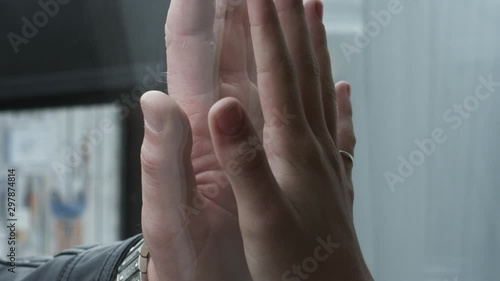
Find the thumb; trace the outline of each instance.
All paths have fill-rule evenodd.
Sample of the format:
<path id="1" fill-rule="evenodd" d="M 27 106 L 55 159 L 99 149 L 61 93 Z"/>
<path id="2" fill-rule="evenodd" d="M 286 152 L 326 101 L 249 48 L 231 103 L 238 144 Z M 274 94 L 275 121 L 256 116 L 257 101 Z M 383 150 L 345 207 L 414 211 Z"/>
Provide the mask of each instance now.
<path id="1" fill-rule="evenodd" d="M 142 184 L 143 205 L 142 210 L 142 228 L 146 242 L 151 250 L 151 255 L 155 265 L 155 274 L 163 279 L 174 280 L 191 280 L 188 275 L 196 271 L 192 267 L 194 266 L 195 252 L 185 218 L 180 207 L 188 201 L 195 189 L 193 170 L 190 158 L 192 141 L 188 121 L 184 113 L 172 98 L 161 92 L 153 91 L 143 95 L 141 99 L 141 106 L 144 114 L 145 124 L 145 132 L 143 144 L 141 150 Z"/>
<path id="2" fill-rule="evenodd" d="M 255 280 L 280 280 L 283 271 L 286 267 L 284 263 L 274 267 L 272 271 L 263 273 L 261 269 L 263 264 L 273 264 L 283 259 L 282 251 L 289 251 L 289 246 L 294 240 L 294 233 L 299 233 L 299 228 L 294 211 L 279 186 L 272 172 L 264 149 L 251 122 L 240 103 L 235 98 L 225 98 L 216 103 L 209 112 L 209 126 L 214 147 L 219 163 L 224 170 L 230 182 L 236 198 L 240 228 L 244 243 L 245 255 L 252 258 L 247 260 L 250 272 Z"/>

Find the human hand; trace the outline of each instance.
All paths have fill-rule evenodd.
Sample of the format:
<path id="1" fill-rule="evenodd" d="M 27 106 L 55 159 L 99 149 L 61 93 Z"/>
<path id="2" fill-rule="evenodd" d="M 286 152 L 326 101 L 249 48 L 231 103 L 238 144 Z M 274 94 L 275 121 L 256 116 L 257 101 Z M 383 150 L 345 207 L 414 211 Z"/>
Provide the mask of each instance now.
<path id="1" fill-rule="evenodd" d="M 141 102 L 146 117 L 155 117 L 146 127 L 141 156 L 143 180 L 143 210 L 142 221 L 145 238 L 151 249 L 150 279 L 163 280 L 251 280 L 243 249 L 243 244 L 239 228 L 236 203 L 233 192 L 216 158 L 208 126 L 208 113 L 214 103 L 224 97 L 237 98 L 245 107 L 258 131 L 262 131 L 263 121 L 255 80 L 255 70 L 249 30 L 247 8 L 245 2 L 204 0 L 172 0 L 166 26 L 166 32 L 169 96 L 156 92 L 145 94 Z M 149 130 L 155 124 L 161 130 Z"/>
<path id="2" fill-rule="evenodd" d="M 250 272 L 254 280 L 286 280 L 296 274 L 293 265 L 299 265 L 316 250 L 318 239 L 341 244 L 313 273 L 304 273 L 320 280 L 368 280 L 369 274 L 363 261 L 352 223 L 352 183 L 350 179 L 351 162 L 342 160 L 337 148 L 353 153 L 354 143 L 348 85 L 344 83 L 337 84 L 339 111 L 337 119 L 335 97 L 324 28 L 316 12 L 317 0 L 306 4 L 307 26 L 301 5 L 292 5 L 292 1 L 275 1 L 281 12 L 279 18 L 283 27 L 284 39 L 272 1 L 260 0 L 250 1 L 249 7 L 258 73 L 259 94 L 266 123 L 262 131 L 259 108 L 251 107 L 255 87 L 251 82 L 252 70 L 244 61 L 251 61 L 251 51 L 235 56 L 241 50 L 224 41 L 221 63 L 221 77 L 227 74 L 225 81 L 217 90 L 212 68 L 215 63 L 213 41 L 206 26 L 211 26 L 210 1 L 186 0 L 172 2 L 167 26 L 172 23 L 174 30 L 167 31 L 169 75 L 169 92 L 176 102 L 159 92 L 145 94 L 142 103 L 148 125 L 142 151 L 143 179 L 143 228 L 146 240 L 151 249 L 150 280 L 251 280 Z M 276 113 L 294 117 L 283 123 Z M 225 134 L 222 130 L 225 126 L 241 127 Z M 259 135 L 264 135 L 264 150 L 258 145 Z M 232 189 L 224 183 L 225 173 L 229 176 Z M 219 92 L 224 99 L 217 102 Z M 233 190 L 238 204 L 236 209 Z M 206 119 L 210 124 L 210 137 Z"/>
<path id="3" fill-rule="evenodd" d="M 353 188 L 351 175 L 352 163 L 338 152 L 343 150 L 353 154 L 355 145 L 350 98 L 350 86 L 340 83 L 334 91 L 325 30 L 322 20 L 323 5 L 319 0 L 308 1 L 304 7 L 300 1 L 288 0 L 252 0 L 248 5 L 257 71 L 258 89 L 265 121 L 264 136 L 271 136 L 271 140 L 264 139 L 264 149 L 241 150 L 258 135 L 244 109 L 237 100 L 229 98 L 220 101 L 213 106 L 209 115 L 209 125 L 216 154 L 229 179 L 237 201 L 240 228 L 243 239 L 245 255 L 253 280 L 372 280 L 362 256 L 353 223 Z M 280 126 L 274 126 L 273 113 L 277 109 L 287 109 L 295 118 Z M 339 104 L 337 113 L 335 103 L 336 98 Z"/>

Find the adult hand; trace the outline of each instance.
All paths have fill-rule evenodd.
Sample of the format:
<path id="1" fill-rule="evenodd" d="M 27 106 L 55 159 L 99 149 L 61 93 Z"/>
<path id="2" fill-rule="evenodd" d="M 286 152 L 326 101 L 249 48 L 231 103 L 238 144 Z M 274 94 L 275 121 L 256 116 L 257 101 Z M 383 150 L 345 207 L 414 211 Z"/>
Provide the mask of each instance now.
<path id="1" fill-rule="evenodd" d="M 248 2 L 249 17 L 257 70 L 258 89 L 265 121 L 264 136 L 271 136 L 272 140 L 264 142 L 264 149 L 243 150 L 251 140 L 256 139 L 257 133 L 244 109 L 237 100 L 230 98 L 221 100 L 212 107 L 209 116 L 209 125 L 217 157 L 228 177 L 236 197 L 240 228 L 243 238 L 245 255 L 253 280 L 372 280 L 362 256 L 353 223 L 353 188 L 351 176 L 352 163 L 338 152 L 343 150 L 353 154 L 355 144 L 349 86 L 345 84 L 338 85 L 337 99 L 340 107 L 337 114 L 335 106 L 336 95 L 333 86 L 325 29 L 322 23 L 323 6 L 319 0 L 308 1 L 304 7 L 301 0 L 253 0 Z M 274 112 L 286 110 L 295 117 L 276 127 Z"/>
<path id="2" fill-rule="evenodd" d="M 245 2 L 204 0 L 172 0 L 165 29 L 166 35 L 169 96 L 159 92 L 146 93 L 141 101 L 146 121 L 145 139 L 141 150 L 143 198 L 142 225 L 145 239 L 151 249 L 150 280 L 242 280 L 251 280 L 243 249 L 243 244 L 238 222 L 238 212 L 233 192 L 215 155 L 208 125 L 208 112 L 215 102 L 224 97 L 237 98 L 246 108 L 257 129 L 262 132 L 263 121 L 255 80 L 255 70 L 249 31 L 247 8 Z"/>
<path id="3" fill-rule="evenodd" d="M 324 26 L 321 22 L 322 4 L 316 0 L 307 2 L 305 12 L 301 1 L 291 0 L 262 0 L 253 0 L 248 3 L 257 73 L 258 93 L 265 123 L 262 128 L 259 107 L 252 106 L 257 97 L 253 80 L 252 55 L 245 32 L 245 5 L 240 5 L 229 12 L 236 17 L 234 29 L 224 27 L 221 64 L 217 68 L 213 29 L 213 2 L 205 0 L 173 0 L 167 22 L 167 56 L 169 71 L 169 91 L 173 99 L 159 92 L 148 93 L 141 99 L 147 127 L 141 155 L 143 170 L 143 231 L 152 255 L 149 271 L 150 280 L 304 280 L 367 280 L 371 278 L 362 258 L 352 222 L 353 189 L 350 174 L 352 167 L 348 159 L 341 159 L 338 148 L 353 153 L 355 142 L 351 119 L 350 88 L 345 82 L 337 85 L 339 110 L 337 114 Z M 222 20 L 215 20 L 215 31 L 220 30 Z M 265 144 L 260 147 L 260 138 L 263 134 Z M 226 174 L 231 184 L 229 188 L 225 180 Z M 223 83 L 218 85 L 218 76 Z"/>

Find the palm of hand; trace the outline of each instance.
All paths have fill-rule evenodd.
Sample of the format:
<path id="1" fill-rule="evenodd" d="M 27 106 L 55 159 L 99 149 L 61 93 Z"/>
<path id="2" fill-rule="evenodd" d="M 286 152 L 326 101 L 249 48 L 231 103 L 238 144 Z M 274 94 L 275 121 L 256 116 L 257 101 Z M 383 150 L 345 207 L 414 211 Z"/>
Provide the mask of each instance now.
<path id="1" fill-rule="evenodd" d="M 251 280 L 244 254 L 236 204 L 233 192 L 217 159 L 214 150 L 208 126 L 208 113 L 212 105 L 218 100 L 225 97 L 235 97 L 243 104 L 257 129 L 262 133 L 263 119 L 256 86 L 251 80 L 253 56 L 248 47 L 250 46 L 248 28 L 245 24 L 246 6 L 241 5 L 235 9 L 230 6 L 228 11 L 223 3 L 218 1 L 215 21 L 205 9 L 200 16 L 200 25 L 210 26 L 210 21 L 214 21 L 214 37 L 209 33 L 213 30 L 206 30 L 206 34 L 196 34 L 191 36 L 179 35 L 180 30 L 168 30 L 169 23 L 179 21 L 184 7 L 172 7 L 167 22 L 167 52 L 169 93 L 187 115 L 191 127 L 192 141 L 191 159 L 196 186 L 184 205 L 185 217 L 189 223 L 189 230 L 195 250 L 196 280 Z M 198 69 L 178 69 L 183 65 L 187 65 L 191 59 Z M 220 60 L 218 58 L 217 49 L 221 49 Z M 208 2 L 208 7 L 198 7 L 210 10 Z M 215 50 L 212 45 L 219 45 Z M 183 5 L 180 0 L 177 5 Z"/>
<path id="2" fill-rule="evenodd" d="M 196 194 L 191 197 L 193 201 L 187 202 L 186 211 L 186 217 L 190 225 L 193 242 L 199 250 L 196 258 L 198 266 L 197 270 L 204 280 L 251 280 L 245 259 L 238 219 L 237 207 L 234 195 L 225 174 L 217 160 L 208 128 L 206 124 L 208 111 L 204 110 L 197 114 L 187 115 L 192 127 L 193 146 L 192 155 L 193 170 L 196 180 Z M 256 91 L 255 86 L 248 80 L 239 85 L 221 83 L 219 93 L 223 96 L 234 96 L 238 93 L 245 93 L 241 87 L 242 85 L 249 86 L 251 91 Z M 186 112 L 197 111 L 197 105 L 180 105 Z M 256 123 L 260 123 L 261 118 L 257 112 L 255 116 Z"/>

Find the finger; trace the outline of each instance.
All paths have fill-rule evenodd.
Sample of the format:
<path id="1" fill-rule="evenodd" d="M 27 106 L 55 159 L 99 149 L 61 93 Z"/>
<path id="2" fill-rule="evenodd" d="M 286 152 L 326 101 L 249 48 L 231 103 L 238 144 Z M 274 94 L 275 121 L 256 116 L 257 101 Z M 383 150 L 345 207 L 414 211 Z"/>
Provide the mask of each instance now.
<path id="1" fill-rule="evenodd" d="M 243 14 L 246 10 L 246 7 L 243 3 L 236 6 L 228 5 L 226 9 L 225 17 L 224 30 L 222 42 L 222 47 L 220 65 L 220 78 L 225 82 L 231 82 L 244 80 L 248 80 L 247 65 L 247 53 L 246 38 L 244 29 Z"/>
<path id="2" fill-rule="evenodd" d="M 216 86 L 218 82 L 216 78 L 216 44 L 214 36 L 215 0 L 172 0 L 169 10 L 165 29 L 167 50 L 167 63 L 168 73 L 167 78 L 169 94 L 177 101 L 189 117 L 194 130 L 208 133 L 206 122 L 209 109 L 216 99 Z"/>
<path id="3" fill-rule="evenodd" d="M 298 82 L 303 106 L 309 125 L 315 133 L 317 135 L 322 137 L 329 136 L 327 130 L 323 112 L 319 75 L 319 67 L 313 50 L 311 44 L 311 40 L 305 18 L 304 6 L 301 0 L 276 0 L 275 3 L 278 11 L 280 23 L 284 33 L 287 45 L 290 51 L 293 63 L 297 72 Z"/>
<path id="4" fill-rule="evenodd" d="M 214 143 L 214 148 L 220 164 L 226 173 L 234 191 L 237 203 L 240 220 L 240 224 L 245 225 L 249 222 L 262 221 L 267 216 L 262 216 L 263 212 L 268 212 L 271 206 L 280 208 L 283 201 L 283 197 L 271 170 L 264 150 L 256 132 L 241 104 L 235 98 L 225 98 L 216 103 L 210 110 L 209 119 L 210 132 Z"/>
<path id="5" fill-rule="evenodd" d="M 195 192 L 194 175 L 190 159 L 191 147 L 191 140 L 189 124 L 185 115 L 173 99 L 162 93 L 154 91 L 146 93 L 141 99 L 141 104 L 145 119 L 145 136 L 141 150 L 142 184 L 143 205 L 142 212 L 142 226 L 144 235 L 156 264 L 162 264 L 159 275 L 163 278 L 173 278 L 173 280 L 185 280 L 183 274 L 191 271 L 195 256 L 191 238 L 188 230 L 186 217 L 182 212 L 187 202 L 191 202 Z"/>
<path id="6" fill-rule="evenodd" d="M 287 252 L 291 257 L 302 256 L 302 244 L 290 250 L 290 245 L 302 238 L 297 215 L 279 188 L 267 160 L 266 154 L 259 141 L 255 131 L 243 108 L 236 99 L 226 98 L 215 104 L 210 111 L 209 118 L 210 130 L 216 154 L 220 164 L 226 173 L 233 189 L 238 207 L 238 215 L 245 248 L 245 255 L 252 258 L 248 260 L 250 270 L 265 264 L 275 264 L 273 268 L 265 272 L 258 270 L 250 272 L 255 280 L 281 280 L 281 276 L 288 262 L 283 260 L 283 252 Z"/>
<path id="7" fill-rule="evenodd" d="M 221 83 L 219 87 L 219 94 L 220 98 L 231 97 L 238 99 L 248 113 L 254 124 L 261 134 L 263 125 L 262 111 L 256 86 L 251 81 L 248 71 L 253 69 L 248 66 L 251 54 L 248 54 L 248 50 L 253 48 L 249 43 L 249 32 L 244 30 L 249 28 L 248 19 L 248 13 L 246 3 L 238 0 L 228 0 L 229 2 L 226 11 L 220 69 L 220 73 Z"/>
<path id="8" fill-rule="evenodd" d="M 251 101 L 258 100 L 254 87 L 249 81 L 247 62 L 246 38 L 244 28 L 243 13 L 246 13 L 246 5 L 241 3 L 235 6 L 229 5 L 233 2 L 229 2 L 225 14 L 224 31 L 220 63 L 220 78 L 222 83 L 220 86 L 220 98 L 227 97 L 236 97 L 243 105 L 247 111 L 251 105 Z"/>
<path id="9" fill-rule="evenodd" d="M 305 118 L 301 103 L 297 84 L 296 75 L 281 29 L 275 6 L 272 0 L 254 0 L 248 2 L 249 20 L 251 27 L 252 40 L 256 63 L 256 67 L 259 92 L 264 118 L 267 126 L 283 128 L 280 124 L 274 124 L 276 117 L 276 112 L 281 112 L 285 111 L 297 117 L 288 128 L 286 131 L 294 133 L 303 134 L 306 125 Z"/>
<path id="10" fill-rule="evenodd" d="M 256 64 L 251 33 L 251 29 L 249 20 L 248 7 L 246 1 L 241 4 L 244 10 L 242 14 L 242 20 L 244 29 L 246 46 L 247 56 L 247 70 L 248 76 L 250 80 L 253 84 L 257 85 L 257 81 Z"/>
<path id="11" fill-rule="evenodd" d="M 347 152 L 354 156 L 354 151 L 356 143 L 352 118 L 352 106 L 350 97 L 351 93 L 351 86 L 346 82 L 339 82 L 336 86 L 337 97 L 338 103 L 337 126 L 338 148 Z M 353 164 L 349 158 L 345 156 L 341 156 L 343 160 L 347 176 L 351 179 Z"/>
<path id="12" fill-rule="evenodd" d="M 271 171 L 265 152 L 260 143 L 257 135 L 245 111 L 235 98 L 224 98 L 211 108 L 209 116 L 210 131 L 214 144 L 215 151 L 220 164 L 226 173 L 233 189 L 237 204 L 239 221 L 247 257 L 258 257 L 248 260 L 250 269 L 255 268 L 255 262 L 259 266 L 272 263 L 283 258 L 282 253 L 286 250 L 289 254 L 299 251 L 300 246 L 290 250 L 289 245 L 295 241 L 300 232 L 295 213 L 281 191 Z M 284 267 L 275 266 L 273 271 L 264 272 L 258 271 L 252 271 L 252 276 L 257 280 L 280 280 Z"/>
<path id="13" fill-rule="evenodd" d="M 335 144 L 337 144 L 337 131 L 336 127 L 337 109 L 335 87 L 332 73 L 331 62 L 327 41 L 327 36 L 325 26 L 322 21 L 323 11 L 324 7 L 322 2 L 318 0 L 307 1 L 305 5 L 306 17 L 313 47 L 319 66 L 321 93 L 324 112 L 324 117 L 329 132 Z"/>

